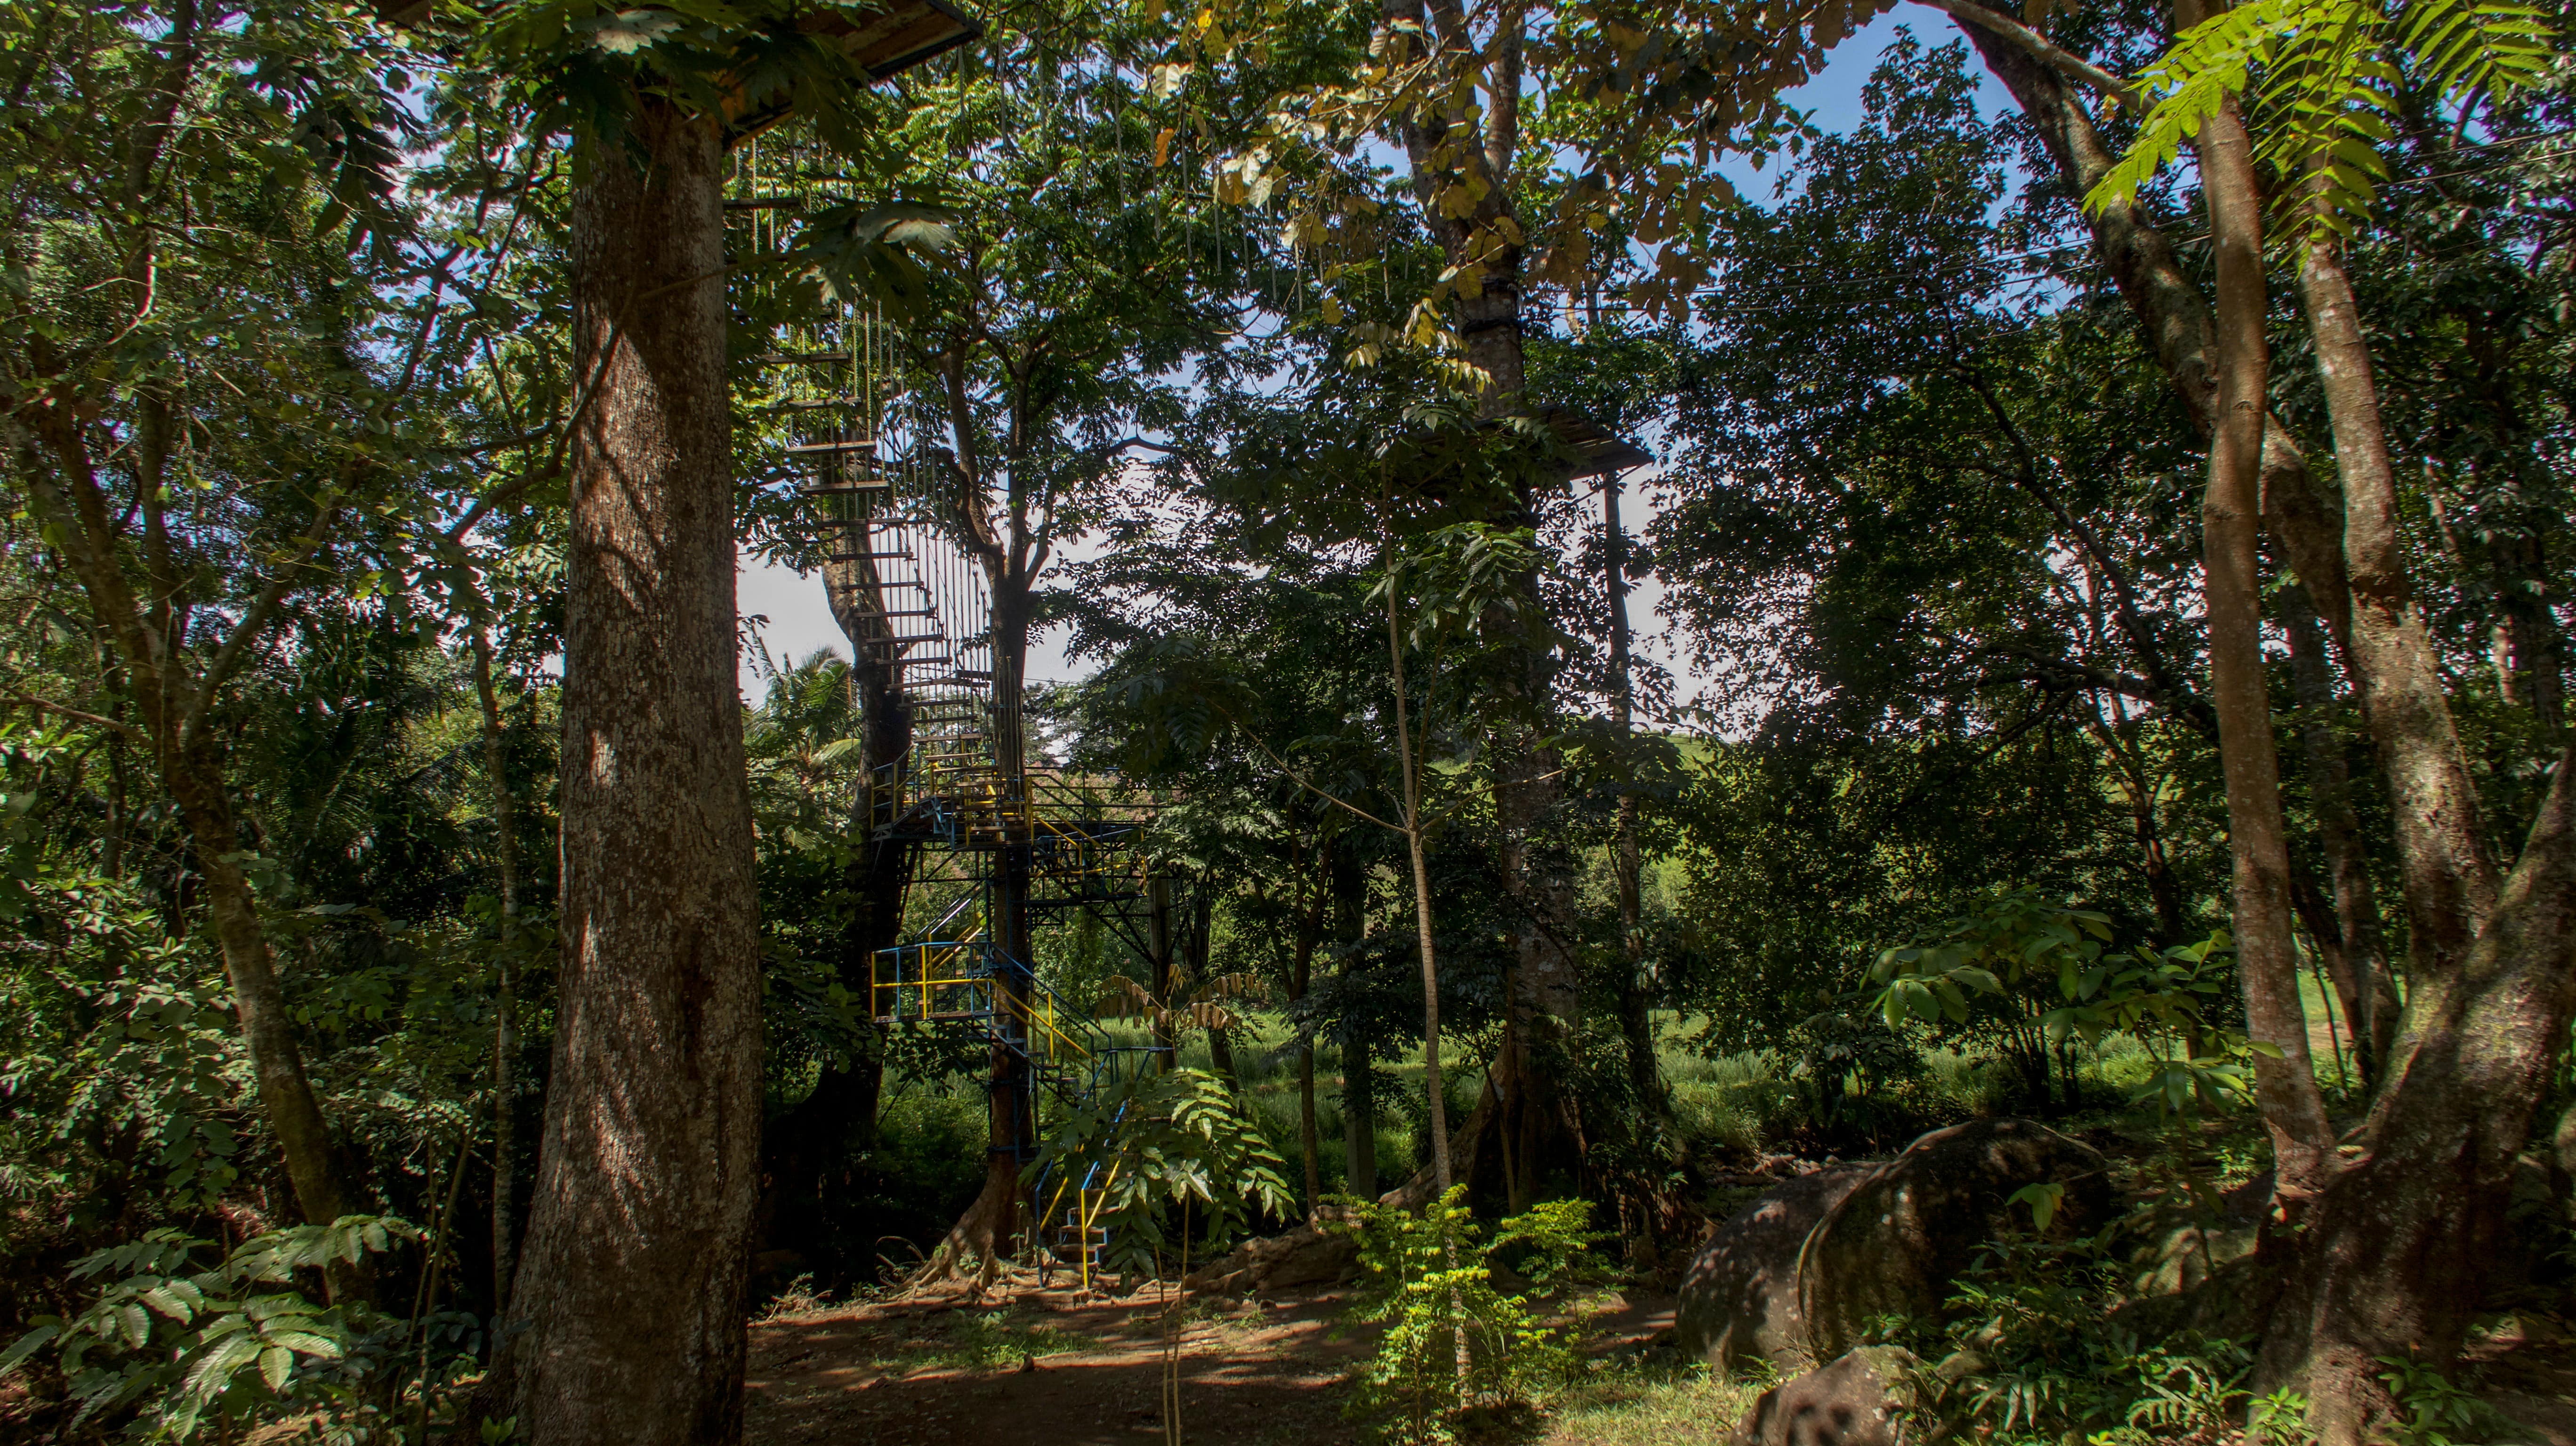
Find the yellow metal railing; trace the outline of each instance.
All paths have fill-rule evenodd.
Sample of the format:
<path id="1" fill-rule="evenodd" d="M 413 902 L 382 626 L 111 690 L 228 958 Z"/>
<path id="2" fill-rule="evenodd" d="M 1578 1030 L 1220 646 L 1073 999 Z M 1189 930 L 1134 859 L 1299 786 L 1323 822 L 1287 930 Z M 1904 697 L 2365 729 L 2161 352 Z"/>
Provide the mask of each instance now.
<path id="1" fill-rule="evenodd" d="M 1069 1174 L 1058 1182 L 1041 1218 L 1050 1221 L 1060 1218 L 1068 1191 L 1073 1195 L 1072 1221 L 1075 1239 L 1074 1250 L 1080 1284 L 1086 1291 L 1091 1285 L 1093 1277 L 1095 1235 L 1099 1227 L 1097 1223 L 1119 1171 L 1114 1164 L 1097 1187 L 1084 1188 Z"/>
<path id="2" fill-rule="evenodd" d="M 1005 991 L 995 991 L 1004 1004 L 1029 1030 L 1032 1046 L 1044 1039 L 1047 1062 L 1088 1063 L 1092 1057 L 1091 1046 L 1063 1030 L 1059 1023 L 1057 995 L 1046 989 L 1034 1000 Z"/>
<path id="3" fill-rule="evenodd" d="M 962 939 L 917 943 L 882 951 L 871 961 L 872 1015 L 882 1020 L 990 1013 L 991 976 L 985 971 L 967 966 L 969 960 L 980 960 L 981 927 Z M 966 990 L 965 1009 L 941 1009 L 942 991 Z M 906 955 L 916 962 L 916 977 L 905 978 Z M 917 1007 L 907 1014 L 905 1004 L 917 1001 Z M 884 977 L 890 961 L 895 978 Z"/>

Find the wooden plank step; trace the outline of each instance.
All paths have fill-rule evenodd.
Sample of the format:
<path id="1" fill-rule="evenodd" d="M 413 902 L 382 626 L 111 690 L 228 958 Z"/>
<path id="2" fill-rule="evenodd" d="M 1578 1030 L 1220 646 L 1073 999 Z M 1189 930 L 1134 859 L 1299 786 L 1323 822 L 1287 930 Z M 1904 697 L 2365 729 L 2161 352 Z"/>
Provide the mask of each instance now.
<path id="1" fill-rule="evenodd" d="M 906 577 L 880 578 L 874 584 L 881 587 L 911 587 L 928 593 L 928 585 L 915 578 Z M 826 556 L 828 562 L 850 564 L 875 556 L 874 554 L 847 554 L 833 553 Z M 851 584 L 857 586 L 864 584 Z"/>

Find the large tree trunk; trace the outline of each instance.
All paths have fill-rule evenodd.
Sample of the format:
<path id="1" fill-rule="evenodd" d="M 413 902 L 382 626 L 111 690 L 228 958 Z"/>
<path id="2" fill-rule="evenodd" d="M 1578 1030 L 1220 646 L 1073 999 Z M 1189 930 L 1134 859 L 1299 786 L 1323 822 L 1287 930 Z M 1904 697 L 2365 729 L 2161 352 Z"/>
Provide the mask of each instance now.
<path id="1" fill-rule="evenodd" d="M 2439 1365 L 2455 1360 L 2480 1298 L 2520 1154 L 2576 1013 L 2576 759 L 2576 752 L 2562 752 L 2539 818 L 2490 918 L 2447 988 L 2418 987 L 2408 1004 L 2406 1032 L 2365 1131 L 2366 1148 L 2310 1209 L 2294 1272 L 2264 1335 L 2259 1386 L 2304 1387 L 2323 1446 L 2354 1446 L 2386 1437 L 2393 1404 L 2378 1379 L 2380 1357 L 2411 1357 Z"/>
<path id="2" fill-rule="evenodd" d="M 2508 1200 L 2512 1169 L 2576 1006 L 2576 804 L 2569 774 L 2576 760 L 2565 752 L 2513 876 L 2499 889 L 2478 821 L 2475 795 L 2404 563 L 2393 477 L 2356 307 L 2335 246 L 2322 240 L 2307 246 L 2300 277 L 2345 488 L 2356 660 L 2397 823 L 2414 964 L 2403 1023 L 2364 1134 L 2365 1150 L 2314 1208 L 2283 1302 L 2267 1329 L 2260 1365 L 2265 1382 L 2305 1387 L 2327 1446 L 2351 1446 L 2379 1432 L 2393 1404 L 2377 1378 L 2380 1355 L 2409 1355 L 2442 1364 L 2455 1358 L 2480 1295 L 2474 1288 Z"/>
<path id="3" fill-rule="evenodd" d="M 1552 836 L 1562 758 L 1544 742 L 1545 727 L 1529 722 L 1494 740 L 1494 796 L 1499 834 L 1497 865 L 1515 902 L 1513 962 L 1505 986 L 1505 1031 L 1487 1078 L 1497 1106 L 1471 1115 L 1474 1127 L 1498 1129 L 1510 1208 L 1524 1209 L 1551 1175 L 1572 1174 L 1582 1158 L 1582 1130 L 1574 1098 L 1564 1087 L 1580 1022 L 1572 857 Z M 1417 113 L 1399 126 L 1427 223 L 1449 264 L 1478 278 L 1454 303 L 1465 359 L 1484 374 L 1479 413 L 1492 419 L 1528 409 L 1523 311 L 1524 256 L 1513 188 L 1523 73 L 1521 21 L 1512 17 L 1481 38 L 1456 0 L 1383 0 L 1386 19 L 1411 29 L 1386 32 L 1399 51 L 1423 43 L 1447 65 L 1474 77 L 1491 102 L 1474 120 Z M 1554 672 L 1546 650 L 1533 648 L 1521 673 L 1519 703 L 1534 713 L 1550 707 Z M 1455 214 L 1444 202 L 1443 189 L 1477 196 L 1467 215 Z M 1525 526 L 1536 511 L 1526 496 L 1504 522 Z M 1535 575 L 1523 583 L 1530 602 L 1541 602 Z"/>
<path id="4" fill-rule="evenodd" d="M 723 284 L 722 144 L 715 122 L 648 105 L 631 125 L 631 145 L 587 139 L 577 146 L 572 228 L 575 374 L 601 376 L 595 403 L 573 436 L 563 704 L 562 958 L 551 1078 L 536 1190 L 500 1366 L 509 1415 L 535 1446 L 723 1446 L 740 1438 L 745 1339 L 744 1292 L 761 1120 L 759 986 L 752 839 L 736 682 L 735 556 Z"/>
<path id="5" fill-rule="evenodd" d="M 2314 1080 L 2299 990 L 2277 769 L 2260 634 L 2261 612 L 2257 541 L 2267 365 L 2260 212 L 2249 137 L 2232 100 L 2203 122 L 2195 141 L 2217 259 L 2216 356 L 2219 387 L 2203 508 L 2205 597 L 2213 706 L 2218 718 L 2233 865 L 2236 942 L 2250 1036 L 2281 1053 L 2255 1059 L 2256 1091 L 2275 1148 L 2275 1197 L 2293 1203 L 2321 1189 L 2335 1160 L 2335 1139 Z M 2175 29 L 2184 30 L 2201 18 L 2200 0 L 2179 0 Z"/>

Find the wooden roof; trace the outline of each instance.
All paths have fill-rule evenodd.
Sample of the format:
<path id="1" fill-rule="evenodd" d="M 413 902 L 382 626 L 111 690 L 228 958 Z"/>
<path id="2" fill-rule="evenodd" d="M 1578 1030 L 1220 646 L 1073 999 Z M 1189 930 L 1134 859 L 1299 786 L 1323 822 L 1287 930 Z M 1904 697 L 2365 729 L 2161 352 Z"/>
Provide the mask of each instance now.
<path id="1" fill-rule="evenodd" d="M 1549 427 L 1560 447 L 1573 457 L 1561 465 L 1562 477 L 1568 481 L 1581 477 L 1613 474 L 1653 463 L 1654 457 L 1634 443 L 1603 428 L 1593 420 L 1561 404 L 1540 408 L 1535 416 Z"/>
<path id="2" fill-rule="evenodd" d="M 983 37 L 985 27 L 946 0 L 878 0 L 879 8 L 857 24 L 834 12 L 803 15 L 797 21 L 800 31 L 832 40 L 873 78 L 881 81 Z M 790 107 L 779 97 L 739 111 L 733 109 L 741 100 L 728 101 L 730 141 L 737 142 L 777 124 L 790 115 Z"/>
<path id="3" fill-rule="evenodd" d="M 982 37 L 984 25 L 943 0 L 883 0 L 882 10 L 854 27 L 838 15 L 816 16 L 800 22 L 801 28 L 838 35 L 843 49 L 880 81 Z"/>

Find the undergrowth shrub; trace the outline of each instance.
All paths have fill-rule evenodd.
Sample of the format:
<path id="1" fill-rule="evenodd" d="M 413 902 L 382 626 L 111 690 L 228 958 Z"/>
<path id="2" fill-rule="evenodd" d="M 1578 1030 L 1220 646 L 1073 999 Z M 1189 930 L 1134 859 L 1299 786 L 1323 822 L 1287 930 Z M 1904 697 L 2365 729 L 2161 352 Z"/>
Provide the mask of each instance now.
<path id="1" fill-rule="evenodd" d="M 1417 1443 L 1452 1440 L 1462 1417 L 1474 1411 L 1541 1404 L 1580 1370 L 1570 1341 L 1545 1310 L 1582 1274 L 1596 1236 L 1585 1229 L 1590 1207 L 1580 1200 L 1547 1201 L 1488 1230 L 1473 1220 L 1461 1185 L 1419 1215 L 1398 1207 L 1345 1199 L 1350 1223 L 1334 1227 L 1357 1236 L 1362 1277 L 1349 1321 L 1388 1324 L 1377 1349 L 1358 1370 L 1349 1414 L 1395 1441 Z M 1525 1284 L 1512 1291 L 1497 1281 L 1505 1268 Z"/>
<path id="2" fill-rule="evenodd" d="M 1993 1243 L 1954 1285 L 1944 1324 L 1890 1320 L 1876 1334 L 1911 1348 L 1925 1361 L 1912 1382 L 1912 1414 L 1935 1435 L 1968 1436 L 1988 1446 L 2054 1446 L 2079 1439 L 2091 1446 L 2213 1446 L 2239 1442 L 2315 1446 L 2305 1396 L 2285 1390 L 2257 1396 L 2250 1388 L 2253 1341 L 2184 1330 L 2151 1341 L 2124 1325 L 2118 1308 L 2129 1295 L 2121 1251 L 2161 1217 L 2149 1209 L 2089 1237 L 2055 1240 L 2015 1234 Z M 2393 1446 L 2456 1446 L 2511 1437 L 2515 1429 L 2489 1405 L 2423 1362 L 2382 1357 L 2380 1375 L 2399 1411 L 2385 1429 Z"/>
<path id="3" fill-rule="evenodd" d="M 2122 1299 L 2121 1265 L 2112 1248 L 2125 1228 L 2117 1222 L 2099 1235 L 2060 1240 L 2014 1235 L 1995 1241 L 1954 1284 L 1945 1325 L 1891 1321 L 1880 1334 L 1909 1346 L 1931 1364 L 1914 1381 L 1914 1412 L 1996 1446 L 2036 1446 L 2077 1438 L 2108 1446 L 2217 1442 L 2237 1437 L 2253 1400 L 2245 1384 L 2253 1359 L 2245 1342 L 2184 1331 L 2150 1343 L 2120 1324 L 2111 1309 Z"/>
<path id="4" fill-rule="evenodd" d="M 168 1229 L 82 1258 L 69 1272 L 75 1282 L 99 1282 L 97 1296 L 76 1315 L 41 1317 L 0 1359 L 0 1378 L 45 1357 L 60 1371 L 73 1410 L 69 1428 L 123 1421 L 128 1440 L 232 1439 L 246 1430 L 298 1416 L 342 1439 L 361 1439 L 390 1423 L 383 1408 L 411 1389 L 423 1404 L 475 1368 L 481 1331 L 466 1317 L 405 1322 L 358 1301 L 317 1304 L 298 1285 L 420 1238 L 419 1230 L 397 1219 L 347 1215 L 330 1226 L 295 1226 L 255 1237 L 206 1264 L 213 1243 Z"/>

